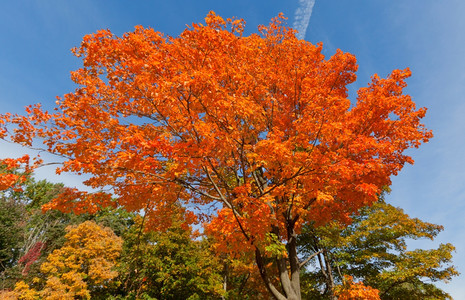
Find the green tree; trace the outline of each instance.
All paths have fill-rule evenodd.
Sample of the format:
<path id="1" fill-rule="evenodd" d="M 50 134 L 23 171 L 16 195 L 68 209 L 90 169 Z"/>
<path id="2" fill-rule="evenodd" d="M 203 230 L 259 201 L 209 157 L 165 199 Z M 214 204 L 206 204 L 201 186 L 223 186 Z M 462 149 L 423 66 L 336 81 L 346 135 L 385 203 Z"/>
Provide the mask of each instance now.
<path id="1" fill-rule="evenodd" d="M 353 223 L 348 227 L 334 222 L 327 226 L 317 228 L 305 227 L 304 232 L 299 241 L 302 251 L 309 259 L 314 258 L 307 268 L 304 277 L 306 297 L 313 299 L 325 299 L 330 293 L 330 289 L 334 289 L 337 284 L 342 284 L 344 275 L 352 276 L 370 286 L 379 290 L 381 299 L 450 299 L 449 295 L 433 284 L 438 281 L 447 282 L 459 273 L 451 264 L 452 254 L 455 248 L 452 244 L 441 244 L 437 249 L 421 250 L 423 249 L 409 250 L 406 243 L 410 239 L 420 239 L 425 238 L 433 240 L 444 227 L 429 223 L 410 217 L 401 209 L 388 204 L 381 200 L 371 207 L 367 207 L 360 210 L 359 214 L 353 217 Z"/>
<path id="2" fill-rule="evenodd" d="M 25 215 L 25 205 L 18 196 L 21 195 L 19 186 L 11 186 L 7 189 L 0 191 L 0 272 L 4 280 L 5 276 L 5 271 L 15 265 L 15 264 L 21 255 L 22 243 L 24 232 L 24 226 L 25 224 L 23 216 Z M 9 170 L 6 165 L 0 164 L 0 173 L 4 176 L 20 177 L 24 180 L 20 173 L 15 169 Z M 2 279 L 2 287 L 4 287 L 4 283 Z"/>
<path id="3" fill-rule="evenodd" d="M 16 203 L 10 199 L 4 197 L 0 197 L 0 273 L 13 266 L 19 257 L 21 250 L 21 243 L 23 232 L 22 216 L 24 213 L 24 207 L 20 204 Z"/>
<path id="4" fill-rule="evenodd" d="M 16 255 L 2 274 L 2 287 L 11 289 L 17 281 L 22 280 L 29 282 L 40 273 L 39 267 L 48 255 L 54 250 L 63 246 L 66 226 L 80 223 L 84 221 L 83 217 L 69 214 L 65 214 L 58 211 L 52 211 L 42 212 L 41 205 L 49 202 L 63 190 L 63 184 L 59 184 L 51 183 L 45 180 L 37 181 L 29 174 L 22 173 L 25 178 L 15 189 L 11 189 L 3 194 L 2 199 L 3 203 L 9 203 L 9 207 L 15 207 L 17 214 L 7 211 L 7 217 L 15 216 L 18 220 L 15 231 L 10 228 L 9 234 L 16 232 L 15 237 L 17 246 L 15 251 Z M 10 250 L 3 247 L 8 253 Z"/>
<path id="5" fill-rule="evenodd" d="M 222 266 L 219 261 L 209 249 L 208 241 L 192 236 L 192 231 L 178 220 L 174 220 L 172 226 L 165 231 L 144 231 L 143 226 L 144 217 L 136 216 L 134 224 L 124 236 L 124 248 L 120 266 L 120 279 L 122 283 L 118 292 L 118 298 L 130 299 L 219 299 L 224 295 L 223 286 Z"/>

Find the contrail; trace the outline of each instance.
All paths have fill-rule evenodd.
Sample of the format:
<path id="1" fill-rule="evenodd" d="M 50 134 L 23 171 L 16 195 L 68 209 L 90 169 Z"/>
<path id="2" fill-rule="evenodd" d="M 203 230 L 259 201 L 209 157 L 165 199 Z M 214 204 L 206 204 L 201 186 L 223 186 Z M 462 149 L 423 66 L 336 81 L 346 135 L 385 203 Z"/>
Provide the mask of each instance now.
<path id="1" fill-rule="evenodd" d="M 296 36 L 300 39 L 304 39 L 305 37 L 306 32 L 310 19 L 315 2 L 315 0 L 299 0 L 299 7 L 296 11 L 294 17 L 293 29 L 299 30 Z"/>

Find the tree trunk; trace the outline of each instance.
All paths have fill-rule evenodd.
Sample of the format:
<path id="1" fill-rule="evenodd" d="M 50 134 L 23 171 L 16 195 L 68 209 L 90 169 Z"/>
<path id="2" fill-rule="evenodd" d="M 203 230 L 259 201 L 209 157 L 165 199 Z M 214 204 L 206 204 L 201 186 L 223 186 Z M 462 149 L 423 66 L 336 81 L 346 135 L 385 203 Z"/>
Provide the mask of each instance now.
<path id="1" fill-rule="evenodd" d="M 226 262 L 224 266 L 223 288 L 225 295 L 227 291 L 228 272 L 229 272 L 228 264 Z M 220 298 L 223 300 L 225 300 L 225 297 L 223 296 Z"/>
<path id="2" fill-rule="evenodd" d="M 289 220 L 287 228 L 288 242 L 288 255 L 291 275 L 291 279 L 290 281 L 293 293 L 295 294 L 295 299 L 301 300 L 300 274 L 300 262 L 297 255 L 297 236 L 294 230 L 295 221 Z"/>
<path id="3" fill-rule="evenodd" d="M 335 284 L 334 283 L 333 271 L 331 266 L 331 262 L 328 256 L 327 251 L 325 248 L 323 251 L 323 256 L 325 263 L 326 268 L 326 272 L 328 275 L 326 279 L 327 279 L 327 287 L 329 294 L 330 299 L 333 300 L 337 300 L 337 298 L 334 293 Z"/>
<path id="4" fill-rule="evenodd" d="M 276 258 L 276 264 L 278 268 L 281 287 L 281 291 L 275 287 L 268 276 L 263 257 L 260 251 L 256 246 L 255 253 L 256 262 L 260 272 L 261 277 L 271 295 L 276 299 L 281 300 L 301 300 L 300 273 L 300 263 L 297 254 L 297 244 L 296 235 L 294 231 L 294 226 L 295 222 L 288 222 L 287 231 L 288 242 L 287 245 L 287 257 Z M 279 236 L 278 228 L 273 228 L 273 232 Z"/>

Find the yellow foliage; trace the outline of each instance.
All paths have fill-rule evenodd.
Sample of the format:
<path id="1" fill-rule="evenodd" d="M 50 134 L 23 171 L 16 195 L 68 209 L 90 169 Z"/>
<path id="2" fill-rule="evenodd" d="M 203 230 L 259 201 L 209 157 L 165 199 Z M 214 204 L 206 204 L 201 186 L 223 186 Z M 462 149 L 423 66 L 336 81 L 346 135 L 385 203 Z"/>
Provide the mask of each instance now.
<path id="1" fill-rule="evenodd" d="M 113 269 L 120 254 L 122 249 L 122 239 L 116 236 L 111 229 L 100 226 L 94 222 L 87 221 L 77 226 L 70 226 L 65 229 L 69 232 L 65 235 L 66 241 L 62 248 L 56 250 L 48 256 L 47 261 L 41 265 L 40 270 L 46 277 L 44 288 L 38 292 L 31 288 L 25 283 L 21 281 L 16 286 L 14 290 L 19 299 L 47 299 L 51 300 L 82 299 L 91 299 L 90 288 L 93 286 L 106 285 L 119 274 Z"/>
<path id="2" fill-rule="evenodd" d="M 27 300 L 32 300 L 39 299 L 38 294 L 35 290 L 30 288 L 28 284 L 23 281 L 20 281 L 16 283 L 15 288 L 13 292 L 13 294 L 15 298 L 11 298 L 12 299 Z M 8 299 L 10 299 L 9 298 L 5 298 Z"/>

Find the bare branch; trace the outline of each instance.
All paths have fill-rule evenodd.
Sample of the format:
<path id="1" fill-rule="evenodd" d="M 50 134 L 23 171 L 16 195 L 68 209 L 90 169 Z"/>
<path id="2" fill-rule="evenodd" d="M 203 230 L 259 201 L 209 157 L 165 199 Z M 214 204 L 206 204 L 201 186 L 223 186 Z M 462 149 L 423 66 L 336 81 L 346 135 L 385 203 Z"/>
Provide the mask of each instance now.
<path id="1" fill-rule="evenodd" d="M 312 259 L 324 251 L 322 250 L 319 251 L 315 253 L 314 253 L 307 258 L 302 262 L 300 264 L 300 268 L 301 268 L 306 264 Z"/>

